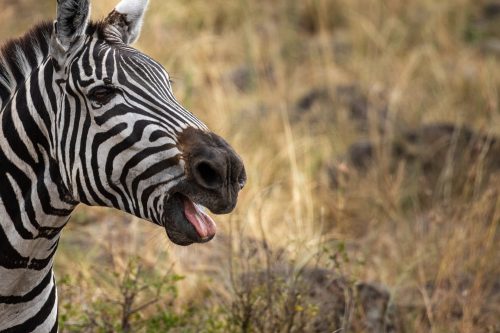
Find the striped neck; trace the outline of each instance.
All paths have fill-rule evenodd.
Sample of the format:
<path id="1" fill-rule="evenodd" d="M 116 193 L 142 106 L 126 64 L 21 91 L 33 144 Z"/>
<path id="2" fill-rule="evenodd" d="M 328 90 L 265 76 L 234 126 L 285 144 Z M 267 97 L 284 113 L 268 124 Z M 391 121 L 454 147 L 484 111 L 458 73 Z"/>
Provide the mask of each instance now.
<path id="1" fill-rule="evenodd" d="M 52 125 L 58 100 L 53 90 L 54 67 L 47 56 L 43 57 L 41 50 L 47 50 L 47 44 L 40 48 L 40 39 L 38 46 L 33 49 L 33 57 L 19 57 L 21 51 L 17 51 L 18 59 L 25 59 L 16 63 L 9 59 L 9 70 L 5 70 L 6 58 L 3 52 L 0 87 L 2 110 L 0 117 L 0 288 L 0 331 L 31 332 L 36 328 L 41 332 L 47 332 L 57 327 L 57 304 L 56 289 L 52 271 L 53 259 L 58 244 L 60 233 L 76 204 L 70 198 L 61 180 L 58 163 L 53 157 Z M 12 44 L 7 49 L 22 48 L 21 44 Z M 43 36 L 44 32 L 38 31 L 37 36 Z M 23 52 L 29 49 L 26 45 Z"/>

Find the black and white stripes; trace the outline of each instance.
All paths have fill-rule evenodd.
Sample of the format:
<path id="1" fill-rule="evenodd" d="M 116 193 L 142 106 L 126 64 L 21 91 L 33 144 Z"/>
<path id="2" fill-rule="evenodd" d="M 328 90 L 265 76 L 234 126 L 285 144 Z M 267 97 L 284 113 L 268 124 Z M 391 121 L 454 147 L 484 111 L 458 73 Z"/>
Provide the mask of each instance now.
<path id="1" fill-rule="evenodd" d="M 163 226 L 174 243 L 185 245 L 210 240 L 215 232 L 215 223 L 198 208 L 203 204 L 216 213 L 227 213 L 235 207 L 237 195 L 246 179 L 242 162 L 226 141 L 208 131 L 205 125 L 175 100 L 167 72 L 155 61 L 129 46 L 138 37 L 147 0 L 123 0 L 103 22 L 89 23 L 89 0 L 58 0 L 58 22 L 40 24 L 22 38 L 7 43 L 0 53 L 0 332 L 57 332 L 57 294 L 52 265 L 60 234 L 75 206 L 79 203 L 117 208 Z"/>

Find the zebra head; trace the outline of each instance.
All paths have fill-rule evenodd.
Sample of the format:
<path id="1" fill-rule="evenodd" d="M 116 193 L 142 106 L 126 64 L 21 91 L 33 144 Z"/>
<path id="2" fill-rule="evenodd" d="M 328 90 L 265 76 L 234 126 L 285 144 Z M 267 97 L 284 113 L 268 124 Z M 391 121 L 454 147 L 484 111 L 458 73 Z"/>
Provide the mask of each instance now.
<path id="1" fill-rule="evenodd" d="M 88 0 L 58 0 L 58 12 L 50 45 L 50 54 L 55 70 L 55 91 L 58 102 L 53 131 L 55 151 L 64 184 L 73 200 L 90 205 L 114 207 L 165 227 L 168 236 L 175 244 L 184 245 L 211 240 L 215 233 L 215 223 L 204 211 L 203 206 L 216 214 L 228 213 L 235 207 L 238 193 L 246 181 L 244 166 L 240 158 L 226 141 L 208 130 L 205 125 L 176 101 L 167 72 L 159 63 L 129 45 L 138 38 L 148 0 L 122 0 L 102 22 L 94 23 L 89 21 L 90 6 Z"/>

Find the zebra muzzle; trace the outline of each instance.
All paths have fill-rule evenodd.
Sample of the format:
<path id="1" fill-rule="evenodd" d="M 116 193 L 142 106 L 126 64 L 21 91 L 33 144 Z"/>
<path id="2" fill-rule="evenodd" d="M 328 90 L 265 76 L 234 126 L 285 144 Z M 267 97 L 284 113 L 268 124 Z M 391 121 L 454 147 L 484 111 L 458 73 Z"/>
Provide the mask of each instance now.
<path id="1" fill-rule="evenodd" d="M 205 212 L 205 208 L 215 214 L 227 214 L 235 208 L 239 192 L 246 182 L 246 174 L 242 160 L 228 143 L 214 133 L 187 127 L 179 137 L 178 147 L 182 154 L 182 159 L 185 164 L 185 178 L 169 190 L 171 194 L 165 198 L 163 224 L 171 241 L 179 245 L 186 245 L 206 242 L 213 238 L 216 232 L 216 225 L 212 218 Z"/>

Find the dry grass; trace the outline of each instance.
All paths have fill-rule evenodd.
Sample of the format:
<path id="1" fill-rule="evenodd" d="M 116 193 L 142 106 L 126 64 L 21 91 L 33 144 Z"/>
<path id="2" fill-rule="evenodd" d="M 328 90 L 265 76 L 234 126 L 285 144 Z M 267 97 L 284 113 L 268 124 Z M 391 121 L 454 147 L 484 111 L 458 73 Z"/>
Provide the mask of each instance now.
<path id="1" fill-rule="evenodd" d="M 384 284 L 392 294 L 391 302 L 397 306 L 397 332 L 499 332 L 499 235 L 500 207 L 498 175 L 493 175 L 484 186 L 474 187 L 482 176 L 480 165 L 470 165 L 465 173 L 474 176 L 465 182 L 475 190 L 453 190 L 454 179 L 444 166 L 436 183 L 424 185 L 403 163 L 393 168 L 385 157 L 366 173 L 349 172 L 349 178 L 332 189 L 323 165 L 335 162 L 353 142 L 363 138 L 376 142 L 380 155 L 387 157 L 387 146 L 402 131 L 428 123 L 445 121 L 465 125 L 489 135 L 500 135 L 500 54 L 488 48 L 498 35 L 500 15 L 488 22 L 481 10 L 488 1 L 458 0 L 391 0 L 221 1 L 153 1 L 138 47 L 162 62 L 172 75 L 177 98 L 238 150 L 246 163 L 249 181 L 233 214 L 217 218 L 221 236 L 209 244 L 182 248 L 172 246 L 161 229 L 114 211 L 80 207 L 62 237 L 56 264 L 57 275 L 70 279 L 61 288 L 62 314 L 81 319 L 81 314 L 96 314 L 95 302 L 121 299 L 120 284 L 132 257 L 137 254 L 149 275 L 162 277 L 167 271 L 186 276 L 182 281 L 167 281 L 179 294 L 166 292 L 158 303 L 141 311 L 136 323 L 162 312 L 171 314 L 171 331 L 300 331 L 301 320 L 316 317 L 318 310 L 307 311 L 292 297 L 269 296 L 270 291 L 292 296 L 305 267 L 323 267 L 352 282 L 367 281 Z M 38 1 L 6 1 L 0 5 L 0 34 L 4 38 L 24 30 L 34 18 L 53 18 L 53 7 Z M 338 86 L 354 85 L 365 96 L 368 112 L 367 126 L 360 130 L 356 119 L 349 116 L 349 108 L 335 98 L 314 104 L 309 110 L 298 110 L 297 101 L 316 88 L 336 97 Z M 284 287 L 265 286 L 261 295 L 239 277 L 271 271 L 282 264 Z M 259 326 L 259 318 L 242 316 L 241 306 L 248 305 L 274 326 Z M 94 17 L 102 17 L 115 3 L 94 1 Z M 376 109 L 385 108 L 384 135 L 380 134 Z M 287 313 L 300 313 L 291 328 L 287 324 Z M 153 289 L 140 295 L 145 302 L 156 297 Z M 68 321 L 65 331 L 86 331 Z M 369 329 L 355 324 L 350 327 L 355 332 Z M 117 318 L 119 313 L 100 311 Z"/>

